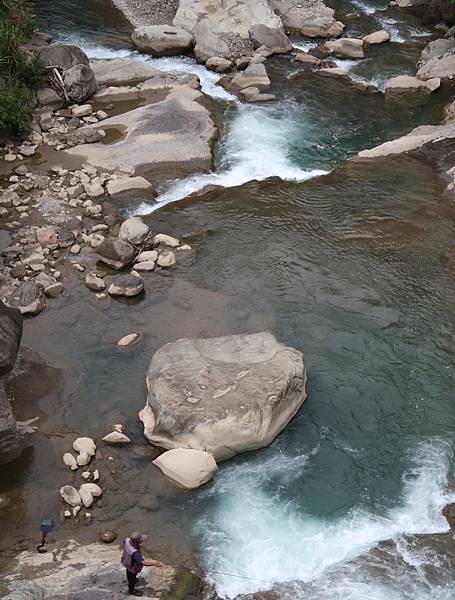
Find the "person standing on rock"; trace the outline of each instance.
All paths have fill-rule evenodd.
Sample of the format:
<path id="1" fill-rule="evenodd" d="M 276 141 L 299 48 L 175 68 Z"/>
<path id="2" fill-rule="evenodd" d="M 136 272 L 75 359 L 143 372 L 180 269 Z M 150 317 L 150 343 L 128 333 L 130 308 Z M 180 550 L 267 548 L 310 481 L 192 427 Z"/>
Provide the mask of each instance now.
<path id="1" fill-rule="evenodd" d="M 139 596 L 143 595 L 142 592 L 135 590 L 138 574 L 144 566 L 152 566 L 159 567 L 164 566 L 159 562 L 144 562 L 141 552 L 141 545 L 147 538 L 147 536 L 134 531 L 124 542 L 124 547 L 121 559 L 122 565 L 126 568 L 126 572 L 128 584 L 128 594 L 131 595 Z"/>

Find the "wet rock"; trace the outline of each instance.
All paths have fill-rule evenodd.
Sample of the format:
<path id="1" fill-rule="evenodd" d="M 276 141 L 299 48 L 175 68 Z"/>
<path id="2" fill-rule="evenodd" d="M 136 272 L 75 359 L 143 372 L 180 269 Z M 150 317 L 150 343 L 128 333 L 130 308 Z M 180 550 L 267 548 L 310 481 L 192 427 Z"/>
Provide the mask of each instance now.
<path id="1" fill-rule="evenodd" d="M 40 49 L 38 53 L 38 57 L 45 66 L 56 66 L 66 70 L 70 69 L 77 65 L 89 65 L 89 61 L 87 55 L 78 47 L 73 45 L 55 44 L 50 46 L 46 46 Z"/>
<path id="2" fill-rule="evenodd" d="M 137 28 L 133 31 L 132 38 L 133 43 L 140 52 L 144 52 L 150 54 L 155 57 L 166 56 L 174 56 L 189 53 L 192 49 L 194 45 L 193 36 L 183 28 L 166 25 L 151 25 Z"/>
<path id="3" fill-rule="evenodd" d="M 13 369 L 16 359 L 22 335 L 23 325 L 23 318 L 21 312 L 14 308 L 9 307 L 0 301 L 0 376 L 4 376 Z"/>
<path id="4" fill-rule="evenodd" d="M 87 273 L 85 280 L 85 284 L 90 290 L 99 292 L 105 289 L 106 285 L 103 279 L 99 277 L 96 273 Z"/>
<path id="5" fill-rule="evenodd" d="M 31 281 L 26 281 L 19 286 L 8 301 L 9 306 L 20 309 L 19 310 L 23 315 L 32 316 L 39 314 L 45 306 L 45 301 L 39 288 Z"/>
<path id="6" fill-rule="evenodd" d="M 98 86 L 117 86 L 134 85 L 146 80 L 160 73 L 149 64 L 139 60 L 131 58 L 116 58 L 105 60 L 96 60 L 91 62 L 90 65 L 95 75 Z"/>
<path id="7" fill-rule="evenodd" d="M 72 470 L 77 470 L 78 467 L 76 459 L 71 453 L 65 453 L 63 456 L 63 463 L 67 466 Z"/>
<path id="8" fill-rule="evenodd" d="M 267 27 L 266 25 L 260 24 L 255 24 L 250 28 L 249 35 L 255 49 L 259 48 L 263 46 L 271 50 L 273 54 L 278 54 L 287 53 L 291 51 L 293 47 L 291 42 L 287 35 L 279 29 Z"/>
<path id="9" fill-rule="evenodd" d="M 305 387 L 306 377 L 302 354 L 297 350 L 279 343 L 272 334 L 264 332 L 250 335 L 238 335 L 209 339 L 183 339 L 166 345 L 154 354 L 147 375 L 148 400 L 140 416 L 144 424 L 144 433 L 151 443 L 169 449 L 183 447 L 209 452 L 217 461 L 226 459 L 236 454 L 268 445 L 294 416 L 306 397 Z"/>
<path id="10" fill-rule="evenodd" d="M 110 444 L 120 444 L 131 443 L 131 441 L 129 437 L 124 434 L 117 431 L 113 431 L 108 434 L 102 438 L 103 440 L 104 441 Z"/>
<path id="11" fill-rule="evenodd" d="M 207 69 L 214 71 L 218 73 L 225 73 L 231 71 L 233 68 L 233 62 L 230 60 L 223 57 L 213 56 L 207 60 L 205 65 Z"/>
<path id="12" fill-rule="evenodd" d="M 113 296 L 119 296 L 132 297 L 141 293 L 144 287 L 142 279 L 138 275 L 132 274 L 128 274 L 124 275 L 115 275 L 110 280 L 110 284 L 108 288 L 108 293 Z"/>
<path id="13" fill-rule="evenodd" d="M 100 260 L 106 264 L 116 269 L 121 269 L 131 264 L 136 252 L 133 246 L 128 242 L 124 240 L 105 240 L 96 250 Z"/>
<path id="14" fill-rule="evenodd" d="M 269 88 L 271 83 L 264 65 L 262 64 L 250 64 L 244 71 L 234 76 L 226 86 L 230 91 L 238 92 L 243 89 L 253 87 L 262 90 Z"/>
<path id="15" fill-rule="evenodd" d="M 71 114 L 75 117 L 81 118 L 87 116 L 91 115 L 93 111 L 91 105 L 89 104 L 83 104 L 85 105 L 74 106 L 71 110 Z"/>
<path id="16" fill-rule="evenodd" d="M 114 531 L 110 530 L 106 530 L 99 533 L 99 539 L 104 543 L 109 544 L 107 543 L 112 543 L 117 538 L 117 534 Z"/>
<path id="17" fill-rule="evenodd" d="M 176 260 L 175 255 L 171 250 L 166 250 L 160 254 L 157 261 L 157 265 L 160 267 L 164 268 L 168 268 L 173 266 L 176 264 Z"/>
<path id="18" fill-rule="evenodd" d="M 171 248 L 176 248 L 178 247 L 180 243 L 178 239 L 174 237 L 164 234 L 158 234 L 153 237 L 153 242 L 156 246 L 161 244 L 167 246 Z M 147 253 L 141 253 L 144 255 Z"/>
<path id="19" fill-rule="evenodd" d="M 342 58 L 347 58 L 358 59 L 364 57 L 363 44 L 363 40 L 352 38 L 340 38 L 340 39 L 328 41 L 324 43 L 323 48 L 330 54 Z"/>
<path id="20" fill-rule="evenodd" d="M 123 194 L 126 192 L 131 193 L 141 191 L 149 192 L 153 190 L 151 183 L 142 177 L 119 177 L 109 181 L 106 186 L 108 194 L 113 197 Z"/>
<path id="21" fill-rule="evenodd" d="M 218 469 L 216 462 L 211 454 L 206 452 L 192 449 L 177 448 L 167 451 L 154 460 L 153 464 L 159 468 L 163 474 L 179 485 L 187 489 L 194 489 L 203 485 L 213 478 Z"/>
<path id="22" fill-rule="evenodd" d="M 57 298 L 63 291 L 64 287 L 62 283 L 58 282 L 55 283 L 44 288 L 44 292 L 47 297 L 52 298 Z"/>
<path id="23" fill-rule="evenodd" d="M 390 34 L 384 30 L 380 30 L 367 35 L 362 38 L 364 43 L 370 45 L 374 45 L 384 43 L 390 41 Z"/>
<path id="24" fill-rule="evenodd" d="M 91 460 L 91 455 L 87 452 L 84 451 L 79 453 L 76 459 L 77 465 L 80 466 L 85 466 L 89 464 Z"/>
<path id="25" fill-rule="evenodd" d="M 149 228 L 143 221 L 140 217 L 131 217 L 122 223 L 119 233 L 119 238 L 130 243 L 130 244 L 137 245 L 141 244 L 147 237 L 149 233 Z"/>
<path id="26" fill-rule="evenodd" d="M 427 81 L 422 81 L 416 77 L 405 75 L 401 75 L 387 80 L 385 86 L 385 100 L 388 102 L 394 102 L 398 103 L 403 102 L 418 104 L 424 103 L 433 91 L 437 90 L 440 86 L 441 82 L 439 78 L 432 79 Z"/>
<path id="27" fill-rule="evenodd" d="M 132 333 L 123 337 L 117 342 L 117 346 L 122 347 L 127 347 L 138 341 L 140 337 L 140 333 Z"/>
<path id="28" fill-rule="evenodd" d="M 261 93 L 259 89 L 255 87 L 249 87 L 240 91 L 238 95 L 240 99 L 246 102 L 267 102 L 276 100 L 276 96 L 272 94 L 267 94 Z"/>
<path id="29" fill-rule="evenodd" d="M 319 59 L 312 55 L 304 52 L 298 52 L 295 57 L 295 61 L 299 62 L 312 67 L 316 67 L 316 66 L 320 65 L 321 61 Z"/>
<path id="30" fill-rule="evenodd" d="M 64 485 L 60 490 L 60 495 L 65 502 L 71 506 L 75 507 L 81 505 L 82 501 L 81 497 L 77 489 L 70 485 Z"/>

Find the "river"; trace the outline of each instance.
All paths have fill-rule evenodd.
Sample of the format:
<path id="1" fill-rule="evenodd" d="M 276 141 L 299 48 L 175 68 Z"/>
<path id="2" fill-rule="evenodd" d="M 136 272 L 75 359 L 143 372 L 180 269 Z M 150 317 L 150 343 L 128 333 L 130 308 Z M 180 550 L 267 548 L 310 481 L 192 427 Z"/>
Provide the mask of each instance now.
<path id="1" fill-rule="evenodd" d="M 420 124 L 439 122 L 444 98 L 411 110 L 386 108 L 380 95 L 361 95 L 341 83 L 302 73 L 286 56 L 267 62 L 278 101 L 267 106 L 243 106 L 216 84 L 218 76 L 186 59 L 151 60 L 158 69 L 198 73 L 224 124 L 214 173 L 162 184 L 155 204 L 138 199 L 123 212 L 141 214 L 155 230 L 181 235 L 197 252 L 171 272 L 153 279 L 143 300 L 126 303 L 110 300 L 98 305 L 75 283 L 70 297 L 56 301 L 52 309 L 26 324 L 24 343 L 59 371 L 61 380 L 45 425 L 51 436 L 61 429 L 61 440 L 52 444 L 41 437 L 16 483 L 22 506 L 15 531 L 29 531 L 43 513 L 60 510 L 56 490 L 66 476 L 55 467 L 73 431 L 99 437 L 109 423 L 122 419 L 135 443 L 129 451 L 112 450 L 118 467 L 105 476 L 106 490 L 100 522 L 122 531 L 143 527 L 152 532 L 156 551 L 164 557 L 198 562 L 222 599 L 278 588 L 283 599 L 328 600 L 441 600 L 455 597 L 455 581 L 446 565 L 433 561 L 437 576 L 430 579 L 421 565 L 433 559 L 407 547 L 405 535 L 447 531 L 441 508 L 455 497 L 452 491 L 455 412 L 453 401 L 453 324 L 455 315 L 453 267 L 446 254 L 453 241 L 455 212 L 432 168 L 408 157 L 365 164 L 342 162 L 361 150 L 401 134 Z M 156 452 L 145 444 L 136 415 L 144 402 L 144 375 L 152 353 L 164 343 L 183 337 L 200 337 L 271 329 L 281 341 L 303 349 L 309 375 L 308 398 L 299 414 L 270 447 L 229 461 L 207 487 L 195 492 L 178 492 L 163 480 L 150 463 Z M 431 34 L 410 17 L 385 9 L 385 2 L 338 0 L 335 6 L 352 36 L 385 27 L 393 35 L 390 45 L 371 50 L 364 61 L 339 61 L 342 68 L 381 87 L 388 76 L 413 71 L 416 59 Z M 100 2 L 35 0 L 43 25 L 61 41 L 78 43 L 93 57 L 129 56 L 129 26 L 106 0 Z M 385 568 L 380 577 L 360 560 L 384 540 L 396 540 L 396 556 L 405 566 Z M 129 353 L 112 351 L 113 341 L 136 329 L 145 333 L 142 343 Z M 71 525 L 61 524 L 61 536 L 75 533 Z M 308 47 L 308 40 L 294 40 L 299 47 Z"/>

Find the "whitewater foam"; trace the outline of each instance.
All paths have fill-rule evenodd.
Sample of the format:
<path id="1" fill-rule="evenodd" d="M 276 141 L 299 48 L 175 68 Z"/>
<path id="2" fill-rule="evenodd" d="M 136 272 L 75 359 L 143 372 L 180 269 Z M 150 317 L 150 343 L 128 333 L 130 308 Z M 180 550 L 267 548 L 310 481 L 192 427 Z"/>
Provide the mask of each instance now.
<path id="1" fill-rule="evenodd" d="M 290 117 L 268 107 L 240 105 L 236 109 L 236 113 L 221 144 L 221 163 L 217 172 L 192 176 L 183 180 L 169 183 L 161 190 L 154 204 L 143 203 L 135 210 L 135 214 L 148 214 L 167 204 L 177 201 L 211 186 L 235 187 L 253 180 L 261 181 L 275 176 L 288 181 L 302 181 L 328 172 L 323 170 L 305 170 L 296 165 L 289 156 L 289 142 L 295 134 L 295 125 Z"/>
<path id="2" fill-rule="evenodd" d="M 366 598 L 379 600 L 434 599 L 439 595 L 428 595 L 428 585 L 414 576 L 408 580 L 402 572 L 397 581 L 392 571 L 390 581 L 376 581 L 358 566 L 344 565 L 374 547 L 382 540 L 396 539 L 405 534 L 444 532 L 449 528 L 441 513 L 442 507 L 447 503 L 455 500 L 455 495 L 445 494 L 452 452 L 449 442 L 431 440 L 418 446 L 414 459 L 414 466 L 404 475 L 402 501 L 399 507 L 375 513 L 360 509 L 352 510 L 343 518 L 330 522 L 302 512 L 299 498 L 292 502 L 281 500 L 279 488 L 289 484 L 293 478 L 302 477 L 311 465 L 311 456 L 287 457 L 283 455 L 265 459 L 246 458 L 244 463 L 222 467 L 209 494 L 216 496 L 215 510 L 200 521 L 197 531 L 205 548 L 204 565 L 208 571 L 208 577 L 221 597 L 226 598 L 273 588 L 273 583 L 300 582 L 292 584 L 292 592 L 283 587 L 283 598 L 304 598 L 308 600 L 319 598 L 362 600 Z M 232 573 L 259 580 L 264 583 L 216 574 L 209 571 Z M 270 491 L 278 482 L 278 491 Z M 413 588 L 415 595 L 408 595 L 409 590 Z M 414 561 L 422 560 L 414 553 Z M 275 485 L 270 486 L 272 478 Z"/>

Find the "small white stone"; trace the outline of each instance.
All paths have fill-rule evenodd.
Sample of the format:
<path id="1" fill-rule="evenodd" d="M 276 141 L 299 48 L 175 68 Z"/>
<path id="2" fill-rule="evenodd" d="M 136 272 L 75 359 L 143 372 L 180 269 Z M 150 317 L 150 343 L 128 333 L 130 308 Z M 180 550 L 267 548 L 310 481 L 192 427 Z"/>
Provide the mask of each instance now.
<path id="1" fill-rule="evenodd" d="M 79 505 L 77 506 L 75 506 L 72 511 L 73 513 L 73 515 L 75 518 L 81 509 L 81 506 Z"/>
<path id="2" fill-rule="evenodd" d="M 130 443 L 131 441 L 129 437 L 124 434 L 117 431 L 113 431 L 108 434 L 101 439 L 106 442 L 112 444 L 119 444 Z"/>
<path id="3" fill-rule="evenodd" d="M 113 426 L 113 430 L 119 432 L 119 433 L 123 433 L 123 425 L 121 424 L 114 424 Z"/>
<path id="4" fill-rule="evenodd" d="M 77 470 L 78 467 L 76 459 L 71 453 L 65 453 L 63 456 L 63 462 L 66 466 L 70 467 L 71 470 Z"/>
<path id="5" fill-rule="evenodd" d="M 138 340 L 141 334 L 137 333 L 132 333 L 123 337 L 117 342 L 117 346 L 122 347 L 126 347 L 132 344 Z"/>
<path id="6" fill-rule="evenodd" d="M 75 451 L 80 453 L 85 452 L 89 454 L 90 456 L 94 456 L 96 452 L 96 445 L 93 439 L 88 437 L 79 437 L 74 441 L 72 446 Z"/>
<path id="7" fill-rule="evenodd" d="M 91 456 L 86 452 L 81 452 L 78 456 L 76 460 L 77 460 L 77 465 L 81 466 L 85 466 L 89 464 L 91 460 Z"/>
<path id="8" fill-rule="evenodd" d="M 81 475 L 83 479 L 87 480 L 88 479 L 90 478 L 90 471 L 84 471 Z"/>
<path id="9" fill-rule="evenodd" d="M 177 248 L 178 251 L 192 251 L 192 247 L 188 244 L 185 244 Z"/>
<path id="10" fill-rule="evenodd" d="M 100 476 L 99 473 L 99 472 L 96 468 L 93 472 L 93 479 L 94 481 L 98 481 Z"/>
<path id="11" fill-rule="evenodd" d="M 79 244 L 75 244 L 70 248 L 70 252 L 75 255 L 80 253 L 81 249 L 81 247 Z"/>
<path id="12" fill-rule="evenodd" d="M 65 510 L 64 513 L 64 517 L 67 518 L 71 518 L 72 514 L 71 511 L 67 510 Z"/>
<path id="13" fill-rule="evenodd" d="M 178 239 L 168 235 L 164 234 L 158 234 L 154 236 L 153 240 L 154 244 L 159 245 L 157 244 L 162 244 L 172 248 L 177 248 L 180 244 L 179 240 Z"/>
<path id="14" fill-rule="evenodd" d="M 60 490 L 60 495 L 64 501 L 68 504 L 72 506 L 77 506 L 81 504 L 82 500 L 80 494 L 73 486 L 69 485 L 64 485 Z"/>

